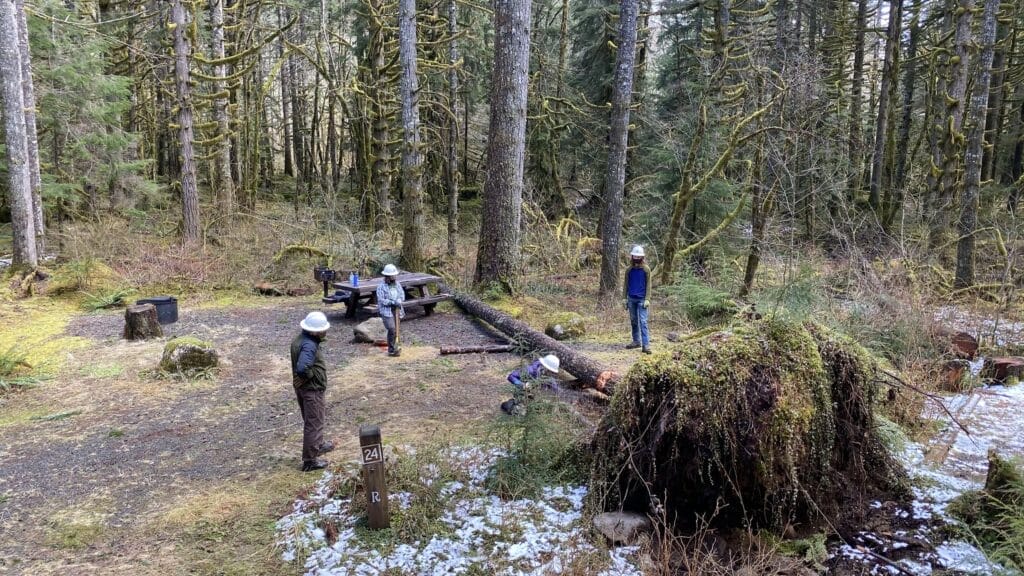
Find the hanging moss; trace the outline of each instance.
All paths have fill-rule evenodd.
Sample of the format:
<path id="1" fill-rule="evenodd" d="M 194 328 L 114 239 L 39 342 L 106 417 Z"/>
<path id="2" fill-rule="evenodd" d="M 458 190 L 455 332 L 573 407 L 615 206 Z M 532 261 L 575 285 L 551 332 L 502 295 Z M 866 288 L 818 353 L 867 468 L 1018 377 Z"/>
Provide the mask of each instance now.
<path id="1" fill-rule="evenodd" d="M 777 528 L 797 524 L 819 526 L 825 517 L 840 513 L 844 502 L 872 491 L 905 493 L 904 474 L 875 435 L 871 409 L 877 390 L 874 380 L 875 362 L 863 348 L 818 326 L 793 324 L 772 318 L 732 327 L 638 362 L 626 376 L 593 443 L 594 461 L 592 503 L 604 509 L 624 509 L 661 513 L 660 506 L 674 521 L 687 522 L 701 514 L 719 525 Z"/>

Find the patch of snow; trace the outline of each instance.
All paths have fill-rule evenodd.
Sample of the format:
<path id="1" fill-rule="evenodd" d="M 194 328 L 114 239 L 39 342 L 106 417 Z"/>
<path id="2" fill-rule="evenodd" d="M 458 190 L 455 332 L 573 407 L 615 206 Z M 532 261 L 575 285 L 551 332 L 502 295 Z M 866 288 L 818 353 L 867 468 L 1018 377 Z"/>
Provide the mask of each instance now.
<path id="1" fill-rule="evenodd" d="M 375 576 L 387 571 L 420 576 L 456 575 L 482 569 L 491 574 L 521 576 L 559 574 L 583 554 L 592 554 L 606 565 L 598 576 L 643 576 L 633 563 L 638 547 L 620 547 L 603 554 L 590 542 L 589 529 L 582 520 L 583 502 L 588 490 L 583 486 L 546 487 L 538 499 L 503 500 L 487 492 L 484 486 L 490 467 L 503 452 L 473 447 L 453 450 L 450 460 L 469 481 L 446 481 L 439 491 L 446 507 L 439 520 L 448 529 L 424 542 L 404 542 L 390 549 L 378 549 L 360 539 L 356 526 L 363 515 L 350 512 L 351 499 L 336 499 L 329 496 L 331 477 L 326 473 L 308 499 L 294 502 L 292 513 L 277 521 L 278 543 L 283 561 L 292 562 L 303 559 L 306 576 Z M 405 510 L 413 504 L 414 494 L 399 492 L 390 495 L 391 504 Z M 321 525 L 328 519 L 338 527 L 338 539 L 329 545 Z M 427 468 L 423 476 L 439 482 L 440 471 Z"/>

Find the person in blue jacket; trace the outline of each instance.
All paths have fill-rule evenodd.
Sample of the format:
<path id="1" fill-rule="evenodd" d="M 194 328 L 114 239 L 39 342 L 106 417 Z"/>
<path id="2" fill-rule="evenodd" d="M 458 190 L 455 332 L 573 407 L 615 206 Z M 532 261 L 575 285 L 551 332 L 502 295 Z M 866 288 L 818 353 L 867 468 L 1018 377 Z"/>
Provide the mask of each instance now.
<path id="1" fill-rule="evenodd" d="M 547 385 L 553 387 L 557 386 L 555 378 L 560 369 L 560 360 L 556 355 L 549 354 L 534 361 L 524 369 L 516 369 L 508 375 L 507 380 L 517 388 L 516 396 L 500 405 L 502 410 L 510 414 L 519 415 L 523 414 L 521 398 L 530 387 Z"/>
<path id="2" fill-rule="evenodd" d="M 631 349 L 642 348 L 642 353 L 651 354 L 648 321 L 650 283 L 650 271 L 644 262 L 645 254 L 642 245 L 635 245 L 631 251 L 631 266 L 626 269 L 623 288 L 624 296 L 624 306 L 629 311 L 632 335 L 632 342 L 626 347 Z"/>

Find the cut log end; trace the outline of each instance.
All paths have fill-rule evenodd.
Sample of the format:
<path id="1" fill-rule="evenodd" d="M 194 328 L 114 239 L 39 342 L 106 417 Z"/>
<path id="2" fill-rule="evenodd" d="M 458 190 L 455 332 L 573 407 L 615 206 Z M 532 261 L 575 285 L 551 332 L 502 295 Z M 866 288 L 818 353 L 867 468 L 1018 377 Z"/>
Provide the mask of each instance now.
<path id="1" fill-rule="evenodd" d="M 152 304 L 131 305 L 126 309 L 125 316 L 125 324 L 123 337 L 128 340 L 144 340 L 163 336 L 163 331 L 158 318 L 156 307 Z"/>

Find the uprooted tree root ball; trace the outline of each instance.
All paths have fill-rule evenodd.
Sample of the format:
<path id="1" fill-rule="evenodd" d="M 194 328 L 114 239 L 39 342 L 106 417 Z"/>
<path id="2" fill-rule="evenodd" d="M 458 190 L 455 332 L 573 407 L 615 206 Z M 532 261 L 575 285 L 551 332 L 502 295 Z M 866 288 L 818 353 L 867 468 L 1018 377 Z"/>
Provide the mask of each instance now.
<path id="1" fill-rule="evenodd" d="M 738 325 L 636 363 L 625 378 L 594 438 L 591 505 L 604 510 L 623 509 L 651 513 L 683 527 L 700 516 L 721 527 L 749 526 L 772 529 L 795 528 L 800 532 L 853 519 L 870 498 L 908 498 L 906 474 L 884 447 L 875 432 L 872 409 L 878 390 L 875 361 L 862 347 L 815 324 L 795 324 L 771 318 Z"/>

